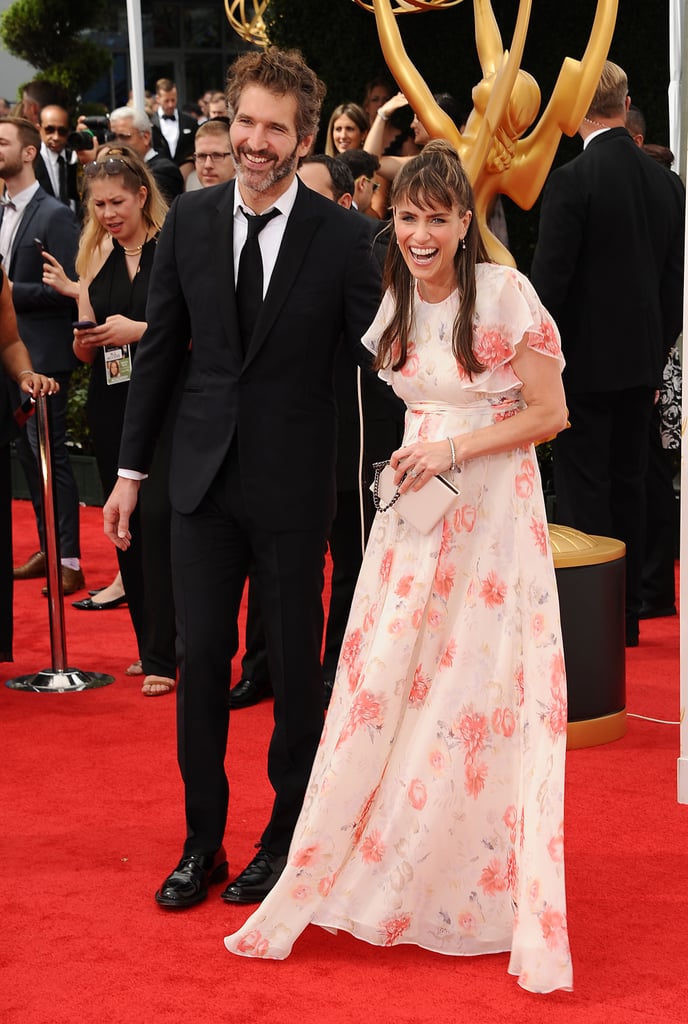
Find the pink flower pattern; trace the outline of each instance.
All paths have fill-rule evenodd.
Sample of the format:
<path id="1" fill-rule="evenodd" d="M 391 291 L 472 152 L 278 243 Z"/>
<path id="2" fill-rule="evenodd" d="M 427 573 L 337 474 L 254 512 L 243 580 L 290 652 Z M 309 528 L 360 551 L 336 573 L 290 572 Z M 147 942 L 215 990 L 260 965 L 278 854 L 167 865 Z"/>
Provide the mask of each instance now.
<path id="1" fill-rule="evenodd" d="M 494 608 L 504 603 L 506 595 L 506 585 L 504 581 L 500 579 L 495 571 L 490 571 L 487 575 L 481 582 L 480 596 L 483 600 L 487 608 Z"/>
<path id="2" fill-rule="evenodd" d="M 510 968 L 524 988 L 534 992 L 571 988 L 564 880 L 563 772 L 566 740 L 566 683 L 556 589 L 539 475 L 533 447 L 526 445 L 515 451 L 466 461 L 456 479 L 461 496 L 441 525 L 419 536 L 392 511 L 376 517 L 358 582 L 326 724 L 286 869 L 276 888 L 226 945 L 245 956 L 284 958 L 307 923 L 347 931 L 378 946 L 406 942 L 445 954 L 481 954 L 488 948 L 512 951 Z M 561 365 L 558 331 L 525 278 L 510 268 L 479 264 L 474 346 L 486 369 L 472 378 L 459 369 L 450 348 L 458 295 L 432 305 L 416 300 L 412 344 L 404 372 L 382 371 L 409 407 L 404 442 L 444 440 L 520 414 L 520 384 L 509 361 L 522 344 Z M 373 347 L 392 309 L 387 296 L 363 344 Z"/>

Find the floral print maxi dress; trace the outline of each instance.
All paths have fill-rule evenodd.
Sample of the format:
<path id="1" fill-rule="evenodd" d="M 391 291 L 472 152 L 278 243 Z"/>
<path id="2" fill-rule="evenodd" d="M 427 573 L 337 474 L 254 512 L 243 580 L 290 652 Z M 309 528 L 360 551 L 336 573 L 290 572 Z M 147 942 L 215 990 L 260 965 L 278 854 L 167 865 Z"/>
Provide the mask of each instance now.
<path id="1" fill-rule="evenodd" d="M 456 481 L 461 491 L 457 504 L 427 536 L 419 533 L 393 510 L 376 516 L 355 593 L 326 724 L 285 870 L 274 890 L 239 931 L 224 940 L 232 953 L 283 959 L 308 923 L 342 930 L 376 945 L 411 943 L 445 954 L 470 955 L 511 950 L 509 970 L 526 990 L 541 992 L 572 988 L 572 972 L 567 933 L 563 853 L 564 764 L 566 740 L 566 686 L 555 578 L 535 451 L 531 446 L 466 462 Z M 471 380 L 458 368 L 450 346 L 458 294 L 434 305 L 415 298 L 413 341 L 403 369 L 382 374 L 408 406 L 404 442 L 445 439 L 513 415 L 522 407 L 519 382 L 509 364 L 517 346 L 525 344 L 563 365 L 557 329 L 526 278 L 510 268 L 478 264 L 474 347 L 486 370 Z M 393 307 L 388 294 L 363 342 L 373 350 Z"/>

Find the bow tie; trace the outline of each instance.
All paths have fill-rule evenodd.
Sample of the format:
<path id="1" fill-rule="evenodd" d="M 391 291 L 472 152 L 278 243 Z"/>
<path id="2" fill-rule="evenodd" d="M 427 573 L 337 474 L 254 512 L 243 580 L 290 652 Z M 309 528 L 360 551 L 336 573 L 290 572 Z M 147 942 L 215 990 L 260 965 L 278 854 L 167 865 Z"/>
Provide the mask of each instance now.
<path id="1" fill-rule="evenodd" d="M 176 121 L 176 119 L 175 115 L 162 114 L 163 121 L 164 120 Z"/>
<path id="2" fill-rule="evenodd" d="M 16 210 L 16 206 L 14 202 L 9 195 L 2 195 L 0 198 L 0 207 L 7 207 Z"/>

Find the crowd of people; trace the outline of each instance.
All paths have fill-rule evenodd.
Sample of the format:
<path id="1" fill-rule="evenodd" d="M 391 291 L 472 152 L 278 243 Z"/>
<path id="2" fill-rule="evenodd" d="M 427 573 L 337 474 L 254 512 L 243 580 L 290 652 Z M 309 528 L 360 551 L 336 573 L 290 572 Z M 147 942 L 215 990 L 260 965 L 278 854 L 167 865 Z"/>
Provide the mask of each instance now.
<path id="1" fill-rule="evenodd" d="M 90 365 L 87 414 L 103 488 L 105 530 L 116 550 L 119 571 L 108 588 L 74 602 L 83 611 L 129 608 L 144 695 L 178 694 L 178 758 L 184 784 L 187 831 L 180 860 L 154 894 L 159 907 L 179 911 L 196 905 L 220 882 L 225 902 L 262 905 L 225 944 L 233 954 L 282 959 L 310 922 L 386 946 L 402 941 L 456 956 L 510 950 L 509 971 L 531 992 L 572 988 L 564 880 L 563 823 L 566 681 L 557 592 L 534 444 L 554 436 L 558 520 L 590 533 L 618 536 L 627 547 L 626 643 L 636 645 L 642 616 L 675 613 L 672 552 L 647 544 L 643 520 L 657 505 L 647 468 L 668 479 L 660 393 L 682 323 L 684 192 L 679 180 L 645 144 L 623 70 L 608 61 L 580 131 L 585 151 L 549 177 L 531 276 L 488 260 L 469 180 L 451 143 L 429 137 L 418 110 L 406 129 L 394 119 L 409 104 L 384 77 L 369 83 L 361 102 L 336 105 L 316 152 L 324 86 L 298 53 L 272 48 L 236 59 L 224 94 L 211 90 L 185 111 L 172 81 L 160 78 L 148 109 L 116 107 L 104 124 L 81 118 L 72 126 L 67 105 L 38 82 L 26 87 L 20 109 L 0 116 L 0 248 L 1 472 L 6 481 L 12 425 L 34 505 L 40 549 L 12 572 L 9 495 L 0 509 L 0 659 L 11 659 L 11 582 L 47 575 L 35 430 L 23 396 L 50 395 L 63 592 L 70 596 L 85 588 L 78 529 L 78 495 L 68 458 L 66 416 L 71 374 L 79 363 Z M 266 756 L 275 802 L 251 863 L 230 880 L 225 845 L 229 790 L 225 766 L 229 713 L 273 697 L 275 725 Z M 411 499 L 425 503 L 438 476 L 452 489 L 450 510 L 417 529 L 406 510 Z M 237 619 L 248 580 L 248 618 L 240 680 L 230 691 L 231 663 L 242 646 Z M 389 462 L 396 490 L 391 508 L 380 504 L 379 469 Z M 328 617 L 321 600 L 327 548 L 333 565 Z M 461 126 L 453 97 L 440 93 L 436 101 Z M 498 203 L 489 230 L 506 240 Z"/>

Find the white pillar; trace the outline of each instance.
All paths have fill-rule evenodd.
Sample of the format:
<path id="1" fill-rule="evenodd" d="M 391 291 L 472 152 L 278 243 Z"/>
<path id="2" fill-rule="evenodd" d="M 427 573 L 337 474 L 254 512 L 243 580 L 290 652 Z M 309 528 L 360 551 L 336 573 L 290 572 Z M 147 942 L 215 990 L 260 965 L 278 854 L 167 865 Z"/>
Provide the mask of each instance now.
<path id="1" fill-rule="evenodd" d="M 135 109 L 144 110 L 145 106 L 144 100 L 145 92 L 143 64 L 143 47 L 141 9 L 140 0 L 127 0 L 127 13 L 130 59 L 130 70 L 133 98 L 133 105 Z"/>

